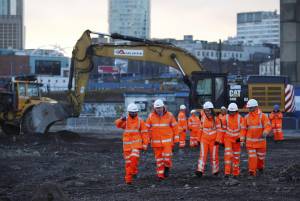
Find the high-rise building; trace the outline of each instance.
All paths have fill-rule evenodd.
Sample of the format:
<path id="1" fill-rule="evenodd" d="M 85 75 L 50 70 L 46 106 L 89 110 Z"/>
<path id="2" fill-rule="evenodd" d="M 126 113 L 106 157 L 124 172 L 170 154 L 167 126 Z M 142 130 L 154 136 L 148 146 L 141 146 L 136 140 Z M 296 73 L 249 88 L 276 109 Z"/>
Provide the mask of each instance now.
<path id="1" fill-rule="evenodd" d="M 24 19 L 23 0 L 0 0 L 0 48 L 4 48 L 23 49 L 24 47 L 24 25 L 23 23 Z"/>
<path id="2" fill-rule="evenodd" d="M 120 33 L 120 34 L 133 36 L 141 38 L 150 38 L 150 0 L 109 0 L 109 32 L 112 33 Z"/>
<path id="3" fill-rule="evenodd" d="M 263 11 L 259 12 L 253 12 L 237 13 L 237 37 L 235 38 L 235 42 L 250 45 L 257 44 L 261 44 L 268 43 L 280 45 L 280 15 L 276 12 L 268 12 Z"/>
<path id="4" fill-rule="evenodd" d="M 300 0 L 280 0 L 281 26 L 281 38 L 280 61 L 280 71 L 282 75 L 287 75 L 292 83 L 299 85 L 300 83 Z M 297 111 L 299 111 L 298 106 L 299 102 L 297 102 Z"/>

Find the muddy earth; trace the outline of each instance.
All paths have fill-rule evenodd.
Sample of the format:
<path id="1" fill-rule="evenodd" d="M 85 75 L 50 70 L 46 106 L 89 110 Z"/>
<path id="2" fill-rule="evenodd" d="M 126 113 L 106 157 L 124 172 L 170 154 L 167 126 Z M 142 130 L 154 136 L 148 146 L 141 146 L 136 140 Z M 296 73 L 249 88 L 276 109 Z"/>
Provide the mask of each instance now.
<path id="1" fill-rule="evenodd" d="M 220 146 L 220 153 L 222 172 L 218 177 L 211 175 L 210 167 L 203 178 L 197 178 L 194 174 L 199 153 L 199 148 L 195 149 L 186 148 L 180 152 L 176 147 L 173 159 L 174 165 L 169 178 L 161 182 L 157 181 L 155 175 L 155 165 L 153 153 L 151 149 L 143 153 L 140 162 L 138 177 L 131 186 L 124 185 L 124 162 L 122 156 L 122 142 L 120 138 L 114 137 L 113 138 L 94 136 L 87 134 L 79 134 L 68 132 L 60 132 L 42 136 L 29 136 L 14 138 L 1 135 L 0 140 L 0 201 L 17 201 L 70 200 L 79 201 L 118 200 L 300 200 L 300 138 L 289 139 L 279 144 L 274 143 L 272 139 L 268 139 L 268 147 L 266 167 L 265 172 L 252 181 L 247 178 L 247 156 L 244 149 L 241 162 L 242 174 L 238 179 L 223 179 L 223 148 Z"/>

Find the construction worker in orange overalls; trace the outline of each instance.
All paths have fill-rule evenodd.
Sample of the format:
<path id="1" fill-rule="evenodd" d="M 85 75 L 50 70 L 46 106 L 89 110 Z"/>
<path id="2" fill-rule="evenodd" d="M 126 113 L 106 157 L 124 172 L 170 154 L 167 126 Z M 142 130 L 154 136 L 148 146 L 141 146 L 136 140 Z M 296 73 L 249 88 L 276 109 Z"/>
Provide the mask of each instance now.
<path id="1" fill-rule="evenodd" d="M 258 169 L 262 173 L 265 167 L 266 147 L 266 138 L 269 134 L 271 130 L 270 122 L 266 114 L 262 113 L 262 112 L 258 107 L 258 103 L 255 99 L 251 99 L 247 102 L 247 106 L 249 113 L 245 117 L 245 124 L 246 130 L 245 134 L 241 138 L 242 146 L 246 141 L 246 146 L 248 153 L 248 169 L 250 178 L 256 175 Z"/>
<path id="2" fill-rule="evenodd" d="M 197 111 L 195 110 L 191 110 L 191 115 L 188 119 L 188 126 L 190 133 L 190 147 L 196 147 L 198 146 L 199 138 L 198 138 L 200 127 L 201 122 L 199 118 L 200 117 L 196 115 Z"/>
<path id="3" fill-rule="evenodd" d="M 226 118 L 227 110 L 225 106 L 222 106 L 221 108 L 221 112 L 218 116 L 218 120 L 219 119 L 221 124 L 221 128 L 222 132 L 219 133 L 225 134 L 226 130 Z M 220 144 L 223 145 L 224 145 L 224 143 L 221 139 Z"/>
<path id="4" fill-rule="evenodd" d="M 232 168 L 232 172 L 234 177 L 235 177 L 239 176 L 240 172 L 240 157 L 241 151 L 240 138 L 245 135 L 245 121 L 243 117 L 238 113 L 238 107 L 236 103 L 230 103 L 228 107 L 228 113 L 225 117 L 225 133 L 221 132 L 218 133 L 217 140 L 218 142 L 223 144 L 224 142 L 224 162 L 225 174 L 225 178 L 229 178 L 229 177 L 231 173 L 231 166 Z"/>
<path id="5" fill-rule="evenodd" d="M 272 130 L 274 137 L 274 141 L 277 142 L 282 141 L 284 139 L 282 129 L 282 120 L 283 116 L 279 109 L 279 105 L 274 105 L 274 109 L 271 113 L 269 117 L 269 118 L 271 122 Z"/>
<path id="6" fill-rule="evenodd" d="M 148 134 L 148 129 L 142 119 L 138 117 L 138 112 L 139 110 L 137 105 L 133 103 L 130 103 L 127 108 L 128 115 L 119 119 L 115 120 L 116 127 L 124 129 L 123 138 L 123 154 L 125 161 L 125 182 L 131 185 L 133 177 L 137 176 L 138 170 L 138 165 L 140 154 L 140 150 L 143 148 L 145 151 L 147 148 L 147 144 L 149 143 Z"/>
<path id="7" fill-rule="evenodd" d="M 226 107 L 224 106 L 222 106 L 221 109 L 221 111 L 219 115 L 218 116 L 219 119 L 223 122 L 225 122 L 227 111 Z"/>
<path id="8" fill-rule="evenodd" d="M 178 115 L 178 123 L 179 139 L 179 148 L 184 148 L 186 143 L 186 137 L 187 125 L 186 110 L 186 106 L 184 105 L 180 105 L 180 111 Z"/>
<path id="9" fill-rule="evenodd" d="M 174 144 L 179 142 L 179 137 L 178 126 L 175 118 L 172 113 L 168 112 L 165 107 L 164 103 L 161 99 L 157 99 L 154 103 L 153 108 L 154 106 L 154 112 L 150 113 L 148 118 L 146 122 L 147 128 L 148 126 L 151 141 L 151 145 L 153 149 L 155 155 L 156 163 L 156 169 L 158 180 L 162 180 L 169 176 L 169 171 L 172 166 L 172 151 Z"/>
<path id="10" fill-rule="evenodd" d="M 213 104 L 211 102 L 207 101 L 208 102 L 205 102 L 203 106 L 205 116 L 204 114 L 201 119 L 201 123 L 199 132 L 199 136 L 201 136 L 201 140 L 200 157 L 199 157 L 197 169 L 195 173 L 198 177 L 202 177 L 203 173 L 204 174 L 206 163 L 208 153 L 210 153 L 210 158 L 211 162 L 212 172 L 214 175 L 218 175 L 219 171 L 219 160 L 218 156 L 219 144 L 220 143 L 216 142 L 217 132 L 220 132 L 221 126 L 220 120 L 215 116 Z"/>

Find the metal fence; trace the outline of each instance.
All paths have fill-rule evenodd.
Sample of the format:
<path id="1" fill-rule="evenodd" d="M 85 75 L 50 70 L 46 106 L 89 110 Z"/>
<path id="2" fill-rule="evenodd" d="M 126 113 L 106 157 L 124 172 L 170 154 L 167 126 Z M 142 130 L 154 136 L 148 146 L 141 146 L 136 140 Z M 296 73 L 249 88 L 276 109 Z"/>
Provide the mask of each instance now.
<path id="1" fill-rule="evenodd" d="M 86 132 L 94 132 L 105 133 L 116 132 L 120 131 L 120 130 L 116 128 L 114 124 L 115 118 L 99 117 L 81 117 L 77 118 L 71 118 L 67 120 L 66 125 L 66 129 L 75 131 Z"/>

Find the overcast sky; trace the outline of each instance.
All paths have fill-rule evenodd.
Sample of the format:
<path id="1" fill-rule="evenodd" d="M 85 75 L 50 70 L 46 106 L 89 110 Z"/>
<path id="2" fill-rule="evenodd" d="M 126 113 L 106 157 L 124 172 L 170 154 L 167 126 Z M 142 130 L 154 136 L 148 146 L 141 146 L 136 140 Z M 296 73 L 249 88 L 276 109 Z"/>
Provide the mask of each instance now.
<path id="1" fill-rule="evenodd" d="M 279 10 L 279 0 L 151 0 L 151 37 L 156 38 L 172 38 L 181 39 L 185 35 L 194 35 L 194 39 L 213 41 L 220 39 L 225 39 L 229 36 L 234 36 L 236 32 L 236 13 L 248 11 L 270 11 Z M 108 0 L 25 0 L 25 4 L 26 48 L 41 48 L 50 45 L 58 45 L 64 48 L 69 53 L 84 30 L 89 29 L 94 31 L 108 33 Z"/>

